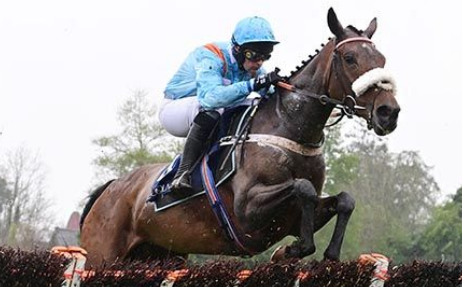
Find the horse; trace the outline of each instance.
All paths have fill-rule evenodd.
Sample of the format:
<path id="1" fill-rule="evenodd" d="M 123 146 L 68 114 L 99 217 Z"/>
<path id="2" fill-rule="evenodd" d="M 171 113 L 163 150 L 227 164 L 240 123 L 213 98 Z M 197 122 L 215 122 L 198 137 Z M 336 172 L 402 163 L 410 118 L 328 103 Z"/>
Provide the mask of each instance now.
<path id="1" fill-rule="evenodd" d="M 377 21 L 375 17 L 364 31 L 351 26 L 344 27 L 331 7 L 327 15 L 328 26 L 333 35 L 326 44 L 287 77 L 285 82 L 277 86 L 273 95 L 261 101 L 249 127 L 247 136 L 264 135 L 257 142 L 241 141 L 235 146 L 236 157 L 240 159 L 236 172 L 217 189 L 222 203 L 233 225 L 239 244 L 225 236 L 206 196 L 200 196 L 160 212 L 155 212 L 152 204 L 146 200 L 150 194 L 153 180 L 166 165 L 156 164 L 143 166 L 122 177 L 104 184 L 92 193 L 84 208 L 81 220 L 81 245 L 88 253 L 88 263 L 92 265 L 121 260 L 163 259 L 195 253 L 243 256 L 261 253 L 288 235 L 298 238 L 289 245 L 280 246 L 273 255 L 273 260 L 300 259 L 316 252 L 314 234 L 336 216 L 336 222 L 330 242 L 323 254 L 326 260 L 340 260 L 341 248 L 349 218 L 355 207 L 355 201 L 349 193 L 343 191 L 333 196 L 322 196 L 326 169 L 322 147 L 324 139 L 324 130 L 334 109 L 339 108 L 342 116 L 363 118 L 376 135 L 384 136 L 394 131 L 397 125 L 400 108 L 395 96 L 396 86 L 392 77 L 384 68 L 386 58 L 377 49 L 371 39 L 377 28 Z"/>

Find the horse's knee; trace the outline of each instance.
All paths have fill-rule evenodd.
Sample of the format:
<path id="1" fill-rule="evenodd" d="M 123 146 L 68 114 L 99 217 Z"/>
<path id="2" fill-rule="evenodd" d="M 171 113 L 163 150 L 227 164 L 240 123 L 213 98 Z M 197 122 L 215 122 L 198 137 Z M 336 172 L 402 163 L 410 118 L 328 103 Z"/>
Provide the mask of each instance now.
<path id="1" fill-rule="evenodd" d="M 311 182 L 305 179 L 299 179 L 295 181 L 294 186 L 294 190 L 296 193 L 296 195 L 310 202 L 316 203 L 318 198 L 317 193 L 314 187 Z"/>
<path id="2" fill-rule="evenodd" d="M 343 191 L 337 195 L 337 201 L 338 199 L 337 207 L 337 211 L 338 213 L 342 213 L 351 214 L 355 208 L 355 199 L 348 193 Z"/>

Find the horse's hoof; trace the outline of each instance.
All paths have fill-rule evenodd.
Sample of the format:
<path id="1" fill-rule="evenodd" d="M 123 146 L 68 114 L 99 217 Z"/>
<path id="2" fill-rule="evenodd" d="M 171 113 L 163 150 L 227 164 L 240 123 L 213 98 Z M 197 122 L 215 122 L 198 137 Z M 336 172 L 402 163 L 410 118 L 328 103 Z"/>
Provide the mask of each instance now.
<path id="1" fill-rule="evenodd" d="M 286 250 L 287 246 L 285 245 L 281 245 L 274 250 L 270 258 L 270 262 L 272 263 L 276 263 L 284 260 L 287 259 L 286 254 Z"/>

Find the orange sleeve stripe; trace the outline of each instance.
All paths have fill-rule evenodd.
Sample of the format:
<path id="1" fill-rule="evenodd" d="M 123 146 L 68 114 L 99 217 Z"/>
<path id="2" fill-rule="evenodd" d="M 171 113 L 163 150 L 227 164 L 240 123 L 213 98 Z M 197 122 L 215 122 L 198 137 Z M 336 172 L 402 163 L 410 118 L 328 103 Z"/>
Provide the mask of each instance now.
<path id="1" fill-rule="evenodd" d="M 227 63 L 225 57 L 220 48 L 216 45 L 212 43 L 210 43 L 203 46 L 218 56 L 223 62 L 223 76 L 226 74 L 227 70 Z"/>

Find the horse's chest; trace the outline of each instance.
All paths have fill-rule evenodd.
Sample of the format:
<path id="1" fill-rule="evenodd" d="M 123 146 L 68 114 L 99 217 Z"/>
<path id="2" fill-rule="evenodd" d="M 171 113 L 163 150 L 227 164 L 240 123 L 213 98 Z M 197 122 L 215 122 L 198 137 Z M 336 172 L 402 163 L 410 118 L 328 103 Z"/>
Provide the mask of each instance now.
<path id="1" fill-rule="evenodd" d="M 268 185 L 277 184 L 290 180 L 304 178 L 312 182 L 317 191 L 320 193 L 325 179 L 325 164 L 323 155 L 313 156 L 303 156 L 283 149 L 275 148 L 249 148 L 244 154 L 246 159 L 245 174 L 249 177 L 257 178 L 259 182 Z"/>

